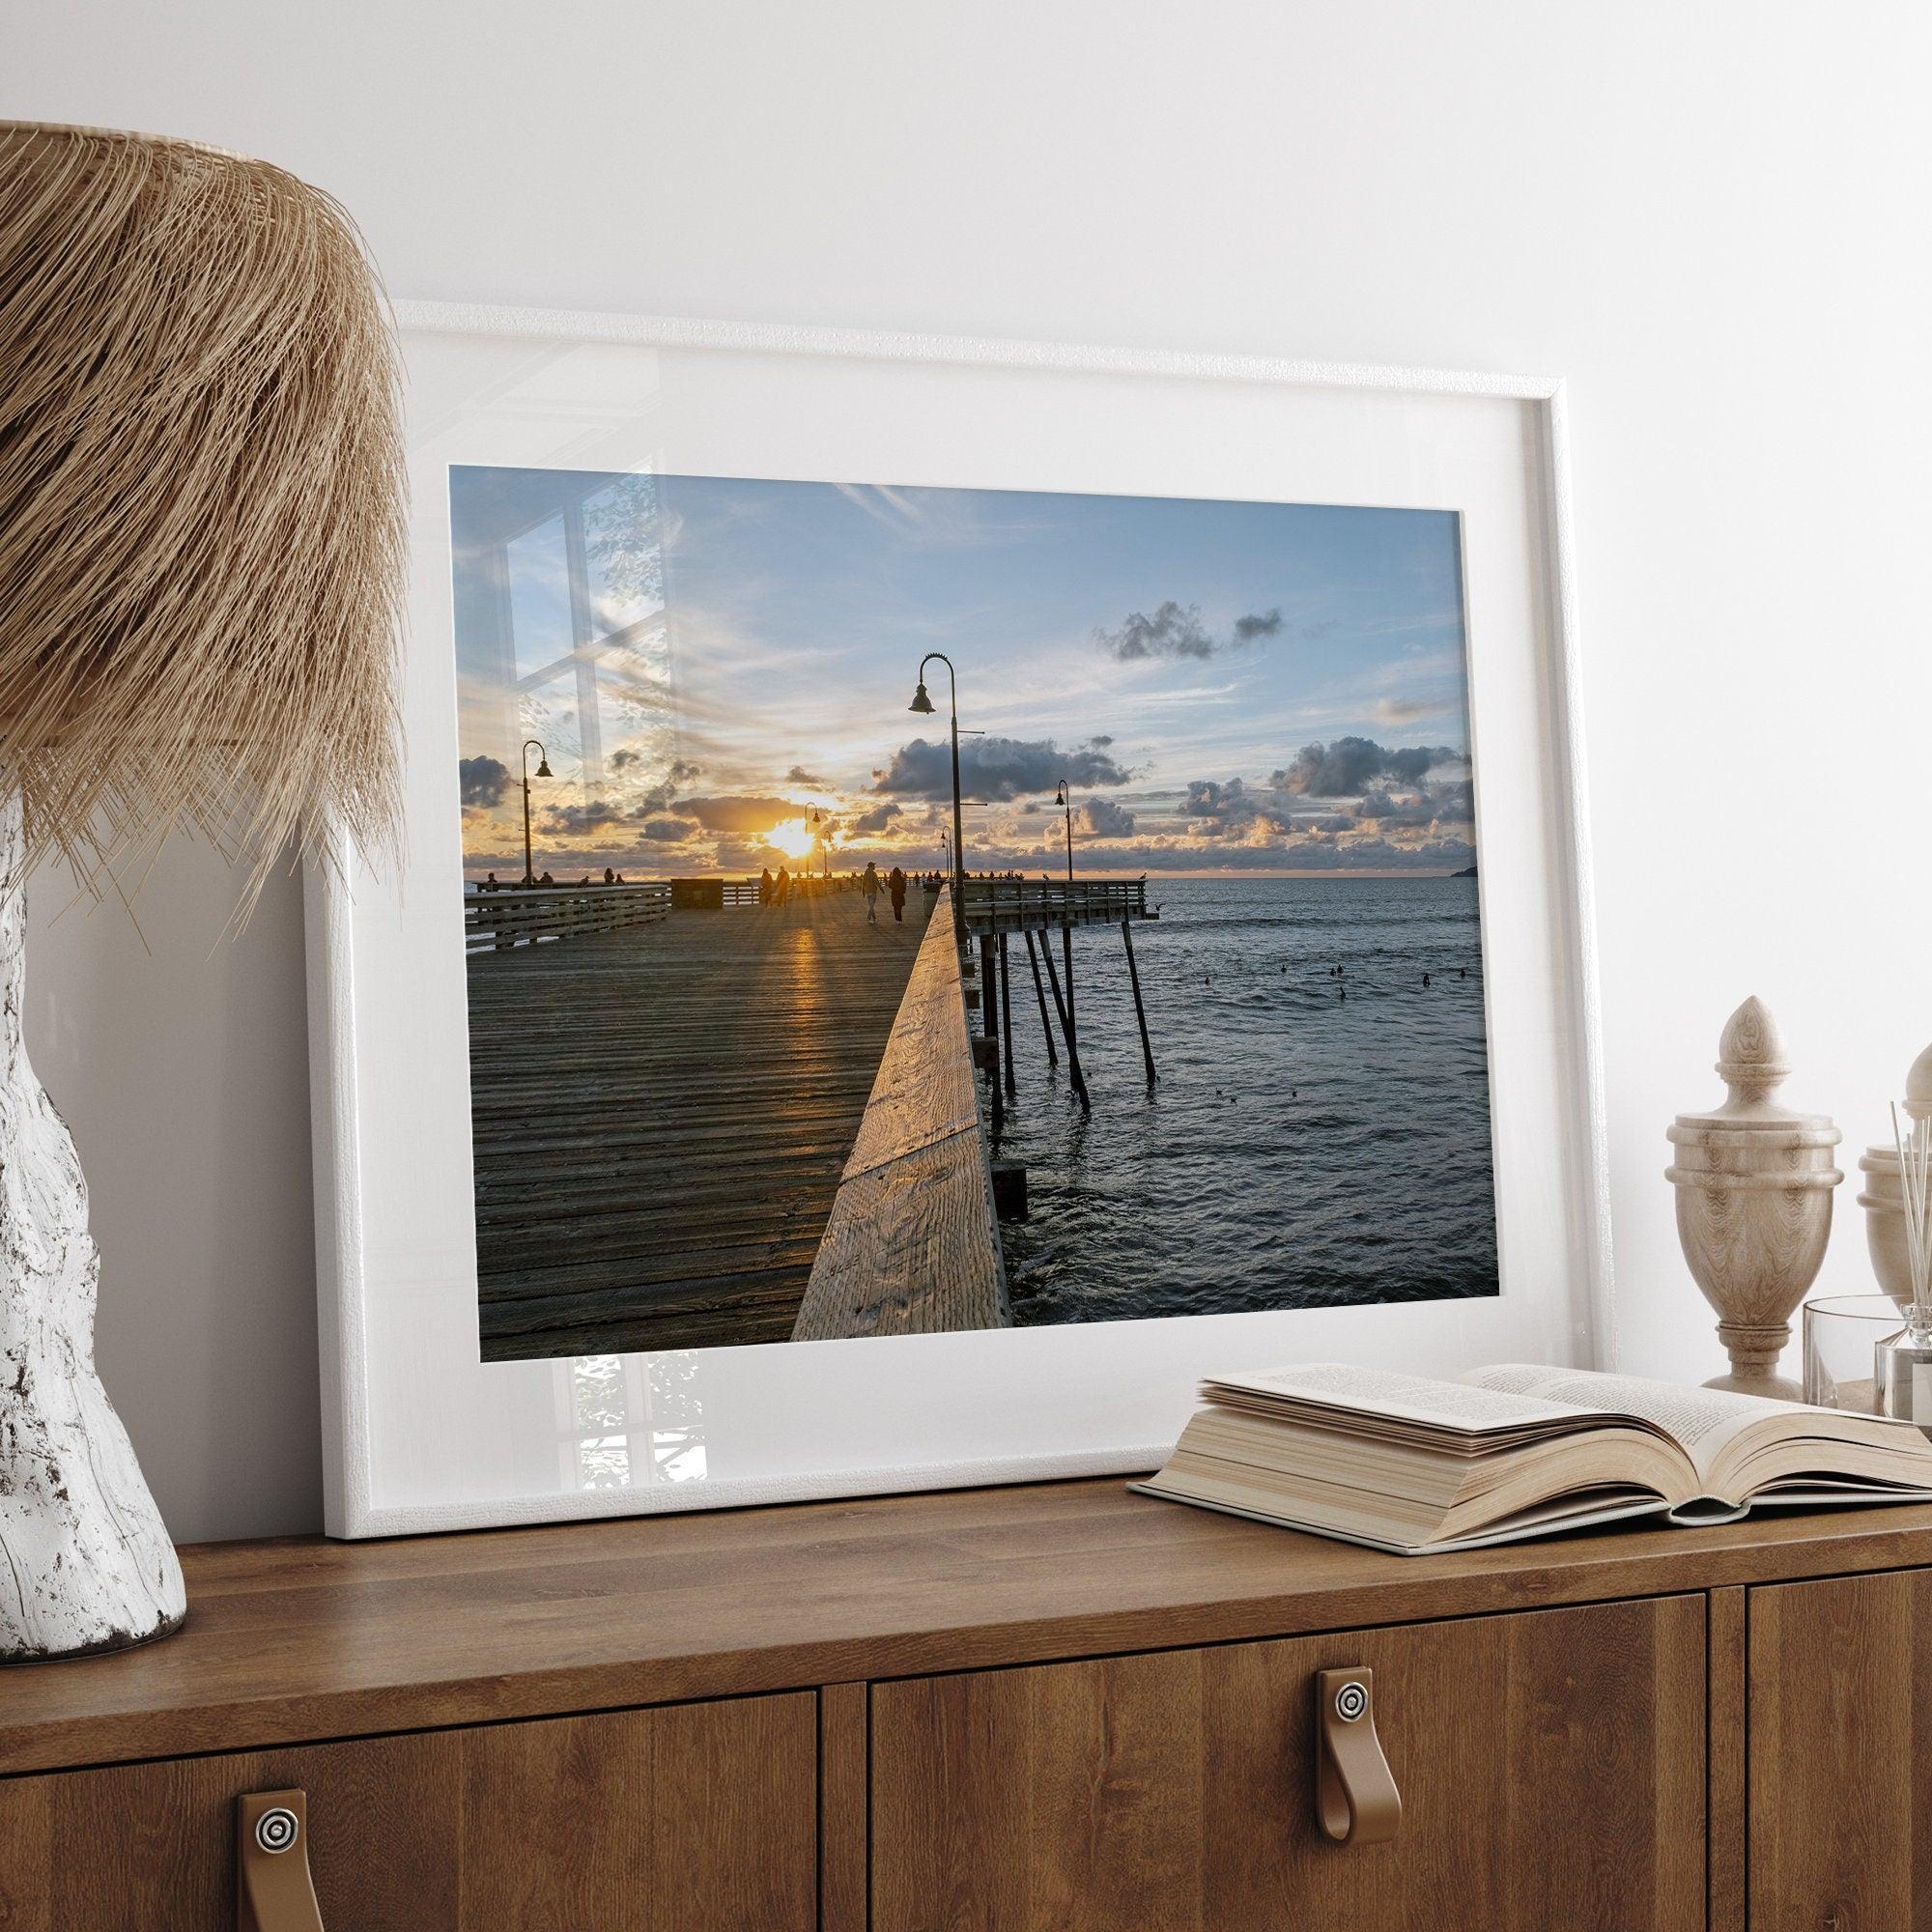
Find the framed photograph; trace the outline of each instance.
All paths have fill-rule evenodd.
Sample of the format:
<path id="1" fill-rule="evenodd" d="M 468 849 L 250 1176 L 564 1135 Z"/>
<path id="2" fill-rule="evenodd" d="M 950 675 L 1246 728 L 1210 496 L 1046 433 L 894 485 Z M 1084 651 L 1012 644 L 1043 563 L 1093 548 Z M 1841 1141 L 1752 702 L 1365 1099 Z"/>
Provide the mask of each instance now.
<path id="1" fill-rule="evenodd" d="M 1540 380 L 403 304 L 413 507 L 405 693 L 408 853 L 397 871 L 309 879 L 328 1529 L 346 1537 L 1150 1468 L 1167 1453 L 1205 1374 L 1334 1356 L 1432 1373 L 1501 1358 L 1605 1364 L 1613 1338 L 1559 384 Z"/>

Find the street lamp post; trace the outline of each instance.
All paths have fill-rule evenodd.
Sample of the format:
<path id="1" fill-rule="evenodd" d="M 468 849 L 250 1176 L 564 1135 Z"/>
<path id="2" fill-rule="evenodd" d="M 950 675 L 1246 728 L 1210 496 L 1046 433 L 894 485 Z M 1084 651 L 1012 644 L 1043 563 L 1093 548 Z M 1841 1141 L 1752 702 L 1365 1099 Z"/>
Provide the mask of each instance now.
<path id="1" fill-rule="evenodd" d="M 908 709 L 918 714 L 930 715 L 936 710 L 926 692 L 924 673 L 927 665 L 936 660 L 948 668 L 951 696 L 951 733 L 952 813 L 952 911 L 956 945 L 963 948 L 967 940 L 963 895 L 962 832 L 962 810 L 956 693 L 956 674 L 948 656 L 933 651 L 921 660 L 916 694 Z"/>
<path id="2" fill-rule="evenodd" d="M 1066 1017 L 1069 1041 L 1078 1037 L 1075 1017 L 1074 978 L 1071 946 L 1072 887 L 1074 878 L 1071 823 L 1070 786 L 1064 778 L 1058 784 L 1055 803 L 1064 809 L 1065 825 L 1066 874 L 1068 889 L 1066 910 L 1063 925 L 1064 965 L 1066 983 Z"/>
<path id="3" fill-rule="evenodd" d="M 530 810 L 530 774 L 527 763 L 527 753 L 533 746 L 539 751 L 539 766 L 535 776 L 542 779 L 551 779 L 553 774 L 547 760 L 547 753 L 541 742 L 532 738 L 526 740 L 522 749 L 522 784 L 524 838 L 526 861 L 526 870 L 523 883 L 527 888 L 535 885 L 532 853 Z"/>

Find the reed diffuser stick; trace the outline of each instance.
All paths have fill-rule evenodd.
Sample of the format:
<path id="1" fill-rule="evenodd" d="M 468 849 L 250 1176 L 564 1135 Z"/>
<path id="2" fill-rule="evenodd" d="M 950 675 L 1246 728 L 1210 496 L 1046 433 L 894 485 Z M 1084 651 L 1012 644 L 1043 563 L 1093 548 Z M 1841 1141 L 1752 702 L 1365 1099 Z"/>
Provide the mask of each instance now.
<path id="1" fill-rule="evenodd" d="M 1915 1341 L 1932 1335 L 1932 1121 L 1891 1103 L 1891 1115 L 1899 1161 L 1900 1182 L 1912 1295 L 1909 1320 Z"/>

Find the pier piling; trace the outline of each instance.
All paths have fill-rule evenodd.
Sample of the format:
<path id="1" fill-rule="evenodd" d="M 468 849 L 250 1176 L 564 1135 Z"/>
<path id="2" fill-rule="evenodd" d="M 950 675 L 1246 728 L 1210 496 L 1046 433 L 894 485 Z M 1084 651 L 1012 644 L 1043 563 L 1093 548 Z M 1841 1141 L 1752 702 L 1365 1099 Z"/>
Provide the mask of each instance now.
<path id="1" fill-rule="evenodd" d="M 1006 1093 L 1010 1097 L 1017 1094 L 1012 1036 L 1009 965 L 1007 934 L 1001 931 L 997 939 L 997 957 L 1001 1012 L 1003 1063 Z"/>
<path id="2" fill-rule="evenodd" d="M 1004 1129 L 1004 1102 L 998 1009 L 997 956 L 993 935 L 982 935 L 980 940 L 981 993 L 980 1001 L 982 1036 L 990 1050 L 987 1066 L 992 1132 L 996 1143 Z"/>
<path id="3" fill-rule="evenodd" d="M 1026 943 L 1050 1067 L 1058 1066 L 1058 1054 L 1048 1014 L 1037 954 L 1036 951 L 1033 932 L 1027 929 L 1023 934 Z"/>
<path id="4" fill-rule="evenodd" d="M 1147 1079 L 1150 1088 L 1155 1084 L 1156 1075 L 1131 936 L 1130 921 L 1122 920 L 1121 926 L 1144 1056 Z"/>
<path id="5" fill-rule="evenodd" d="M 1065 989 L 1065 1023 L 1070 1055 L 1074 1055 L 1077 1065 L 1077 1055 L 1074 1051 L 1077 1040 L 1077 1020 L 1075 1009 L 1074 973 L 1071 947 L 1072 921 L 1067 920 L 1062 925 Z"/>
<path id="6" fill-rule="evenodd" d="M 1071 1083 L 1084 1110 L 1091 1111 L 1091 1103 L 1081 1068 L 1075 1037 L 1071 1026 L 1067 1007 L 1064 1001 L 1052 955 L 1050 939 L 1042 935 L 1041 952 L 1044 958 L 1048 982 L 1051 987 L 1056 1013 L 1060 1021 L 1063 1037 L 1066 1047 Z"/>

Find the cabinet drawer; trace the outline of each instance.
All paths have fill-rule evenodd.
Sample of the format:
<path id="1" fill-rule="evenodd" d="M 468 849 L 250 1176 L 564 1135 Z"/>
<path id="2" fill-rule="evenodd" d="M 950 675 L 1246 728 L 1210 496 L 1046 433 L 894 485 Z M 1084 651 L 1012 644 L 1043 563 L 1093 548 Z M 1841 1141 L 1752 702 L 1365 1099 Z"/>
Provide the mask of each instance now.
<path id="1" fill-rule="evenodd" d="M 1705 1923 L 1705 1609 L 1695 1595 L 881 1684 L 872 1700 L 873 1932 L 1275 1932 L 1294 1924 L 1335 1932 L 1490 1932 L 1691 1931 Z M 1399 1830 L 1385 1844 L 1334 1844 L 1315 1823 L 1315 1674 L 1361 1663 L 1373 1668 L 1376 1725 L 1404 1804 Z"/>
<path id="2" fill-rule="evenodd" d="M 308 1793 L 308 1857 L 327 1932 L 810 1932 L 816 1918 L 816 1698 L 798 1693 L 0 1780 L 0 1925 L 16 1932 L 207 1932 L 235 1924 L 235 1798 L 248 1792 L 299 1787 Z"/>

